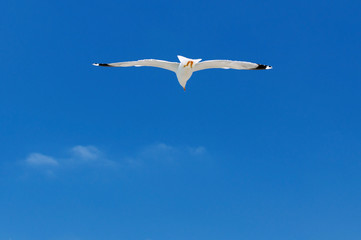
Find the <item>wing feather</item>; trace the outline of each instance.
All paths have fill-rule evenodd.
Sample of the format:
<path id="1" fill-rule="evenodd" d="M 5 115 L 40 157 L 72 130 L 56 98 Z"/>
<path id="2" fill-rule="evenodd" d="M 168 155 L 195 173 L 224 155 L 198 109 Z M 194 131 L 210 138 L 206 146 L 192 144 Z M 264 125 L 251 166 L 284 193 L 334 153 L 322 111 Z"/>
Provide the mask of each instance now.
<path id="1" fill-rule="evenodd" d="M 266 65 L 258 64 L 254 63 L 241 61 L 221 60 L 209 60 L 211 61 L 206 61 L 197 63 L 194 68 L 194 71 L 198 71 L 206 69 L 217 68 L 227 69 L 248 70 L 255 70 L 270 69 L 273 67 Z"/>
<path id="2" fill-rule="evenodd" d="M 97 66 L 114 67 L 129 67 L 134 66 L 138 67 L 143 66 L 156 67 L 161 68 L 175 72 L 177 71 L 179 64 L 179 63 L 153 59 L 143 59 L 145 60 L 131 61 L 126 62 L 106 63 L 94 63 L 93 65 Z"/>

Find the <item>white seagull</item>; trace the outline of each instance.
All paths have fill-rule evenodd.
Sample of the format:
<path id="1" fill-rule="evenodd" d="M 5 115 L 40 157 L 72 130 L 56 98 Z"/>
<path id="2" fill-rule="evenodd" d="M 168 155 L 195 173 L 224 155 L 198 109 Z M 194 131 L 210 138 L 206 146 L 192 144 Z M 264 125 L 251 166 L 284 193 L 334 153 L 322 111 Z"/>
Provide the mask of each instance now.
<path id="1" fill-rule="evenodd" d="M 220 60 L 215 60 L 205 61 L 201 62 L 202 59 L 191 59 L 178 55 L 179 63 L 160 60 L 151 59 L 147 59 L 135 61 L 122 62 L 112 63 L 94 63 L 93 65 L 97 66 L 112 67 L 124 67 L 137 66 L 135 67 L 143 66 L 156 67 L 166 69 L 175 72 L 179 83 L 185 90 L 185 87 L 187 82 L 195 71 L 214 68 L 245 70 L 255 70 L 272 69 L 271 66 L 242 61 Z"/>

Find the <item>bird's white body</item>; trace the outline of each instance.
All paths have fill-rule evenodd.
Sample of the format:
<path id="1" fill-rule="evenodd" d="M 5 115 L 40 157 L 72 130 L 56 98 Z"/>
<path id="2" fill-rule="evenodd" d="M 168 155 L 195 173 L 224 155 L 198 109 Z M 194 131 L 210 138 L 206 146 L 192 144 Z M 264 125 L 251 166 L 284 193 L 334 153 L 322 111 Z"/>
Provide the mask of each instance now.
<path id="1" fill-rule="evenodd" d="M 273 67 L 266 65 L 259 64 L 248 62 L 239 61 L 221 60 L 213 60 L 201 62 L 202 59 L 191 59 L 178 55 L 179 63 L 160 60 L 149 59 L 127 62 L 122 62 L 106 64 L 98 63 L 92 64 L 96 66 L 118 67 L 141 66 L 146 66 L 157 67 L 165 69 L 172 71 L 176 73 L 179 84 L 185 89 L 186 84 L 192 75 L 194 71 L 196 71 L 213 68 L 234 69 L 257 70 L 266 69 L 270 69 Z"/>
<path id="2" fill-rule="evenodd" d="M 188 80 L 189 80 L 193 73 L 192 69 L 189 67 L 184 66 L 184 64 L 180 64 L 176 73 L 177 78 L 180 85 L 184 88 Z"/>
<path id="3" fill-rule="evenodd" d="M 179 84 L 185 89 L 186 84 L 188 80 L 189 80 L 193 73 L 194 67 L 197 63 L 201 61 L 201 59 L 191 59 L 180 56 L 178 56 L 180 63 L 179 65 L 176 73 Z"/>

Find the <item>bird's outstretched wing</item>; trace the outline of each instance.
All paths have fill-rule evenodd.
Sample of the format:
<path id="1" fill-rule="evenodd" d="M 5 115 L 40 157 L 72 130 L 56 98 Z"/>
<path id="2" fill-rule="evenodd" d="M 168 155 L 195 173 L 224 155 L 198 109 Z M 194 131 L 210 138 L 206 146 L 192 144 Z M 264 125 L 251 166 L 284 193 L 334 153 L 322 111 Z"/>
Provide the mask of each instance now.
<path id="1" fill-rule="evenodd" d="M 166 69 L 175 72 L 177 71 L 179 64 L 179 63 L 174 62 L 170 62 L 161 60 L 149 59 L 144 59 L 146 60 L 131 61 L 127 62 L 107 63 L 94 63 L 93 65 L 97 66 L 114 67 L 126 67 L 137 66 L 135 67 L 143 66 L 156 67 Z"/>
<path id="2" fill-rule="evenodd" d="M 258 64 L 254 63 L 241 61 L 221 60 L 212 60 L 208 61 L 200 62 L 195 65 L 193 70 L 196 71 L 213 68 L 233 69 L 242 70 L 240 69 L 249 70 L 257 70 L 268 69 L 272 69 L 272 67 L 267 65 Z"/>

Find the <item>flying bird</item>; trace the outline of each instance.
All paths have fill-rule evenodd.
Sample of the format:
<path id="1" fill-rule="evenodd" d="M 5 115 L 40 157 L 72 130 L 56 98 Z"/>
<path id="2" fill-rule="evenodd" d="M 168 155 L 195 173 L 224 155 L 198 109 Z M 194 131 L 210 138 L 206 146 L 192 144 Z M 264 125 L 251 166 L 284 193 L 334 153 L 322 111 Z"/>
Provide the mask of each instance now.
<path id="1" fill-rule="evenodd" d="M 137 66 L 135 67 L 143 66 L 156 67 L 161 68 L 175 72 L 179 83 L 185 90 L 186 84 L 194 72 L 206 69 L 217 68 L 227 69 L 248 70 L 255 70 L 272 69 L 271 66 L 242 61 L 220 60 L 213 60 L 205 61 L 201 62 L 202 59 L 191 59 L 178 55 L 179 63 L 153 59 L 147 59 L 135 61 L 122 62 L 112 63 L 94 63 L 93 65 L 97 66 L 110 67 L 124 67 Z"/>

